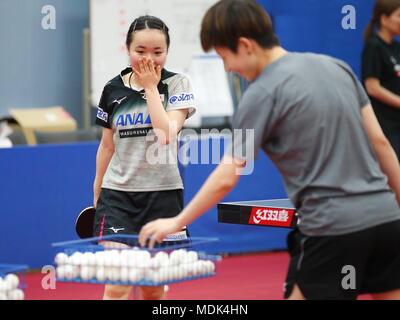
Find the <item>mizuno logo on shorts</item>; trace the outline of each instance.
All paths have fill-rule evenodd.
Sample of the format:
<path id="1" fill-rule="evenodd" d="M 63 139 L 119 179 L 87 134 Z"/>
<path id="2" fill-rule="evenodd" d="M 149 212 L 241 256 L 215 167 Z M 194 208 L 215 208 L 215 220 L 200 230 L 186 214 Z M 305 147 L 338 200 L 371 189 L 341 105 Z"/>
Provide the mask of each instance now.
<path id="1" fill-rule="evenodd" d="M 110 227 L 109 229 L 113 231 L 114 233 L 118 233 L 120 231 L 125 230 L 125 228 L 118 228 Z"/>

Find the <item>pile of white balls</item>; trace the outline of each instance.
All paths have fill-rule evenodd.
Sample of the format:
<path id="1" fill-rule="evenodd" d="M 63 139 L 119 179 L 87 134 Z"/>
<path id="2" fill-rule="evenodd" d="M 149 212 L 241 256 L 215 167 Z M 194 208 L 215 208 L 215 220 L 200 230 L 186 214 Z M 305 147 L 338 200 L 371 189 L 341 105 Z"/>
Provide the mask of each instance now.
<path id="1" fill-rule="evenodd" d="M 69 280 L 112 283 L 152 285 L 179 280 L 187 280 L 214 274 L 215 268 L 214 261 L 199 259 L 197 252 L 183 249 L 175 250 L 169 253 L 162 251 L 157 252 L 152 256 L 149 251 L 134 248 L 119 250 L 115 249 L 93 252 L 75 252 L 69 256 L 63 252 L 58 253 L 55 258 L 55 262 L 57 265 L 57 278 L 60 280 Z"/>
<path id="2" fill-rule="evenodd" d="M 24 300 L 24 294 L 23 290 L 19 289 L 18 287 L 20 283 L 19 278 L 16 274 L 10 273 L 4 277 L 0 277 L 0 300 Z"/>

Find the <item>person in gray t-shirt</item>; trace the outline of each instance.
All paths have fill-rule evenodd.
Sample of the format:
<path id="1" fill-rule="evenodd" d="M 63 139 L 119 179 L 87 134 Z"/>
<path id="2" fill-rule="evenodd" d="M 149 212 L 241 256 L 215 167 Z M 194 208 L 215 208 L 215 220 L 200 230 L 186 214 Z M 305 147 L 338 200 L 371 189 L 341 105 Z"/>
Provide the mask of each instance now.
<path id="1" fill-rule="evenodd" d="M 285 299 L 354 299 L 361 293 L 374 293 L 374 299 L 400 299 L 400 168 L 395 154 L 379 125 L 365 92 L 348 65 L 341 61 L 325 55 L 288 52 L 280 46 L 267 13 L 253 0 L 222 0 L 210 8 L 203 19 L 201 37 L 204 51 L 214 48 L 224 62 L 226 70 L 238 73 L 251 82 L 242 99 L 233 119 L 233 129 L 254 131 L 254 139 L 246 139 L 249 135 L 234 136 L 233 153 L 227 154 L 197 194 L 182 212 L 174 218 L 156 220 L 144 226 L 139 234 L 141 244 L 152 235 L 151 245 L 191 222 L 217 203 L 235 186 L 239 178 L 238 172 L 250 161 L 254 161 L 260 149 L 264 150 L 282 174 L 287 192 L 300 215 L 300 224 L 288 237 L 288 247 L 291 258 L 285 286 Z M 357 274 L 355 283 L 349 288 L 341 284 L 344 276 L 341 272 L 345 266 L 352 266 Z M 251 151 L 242 155 L 242 150 Z"/>

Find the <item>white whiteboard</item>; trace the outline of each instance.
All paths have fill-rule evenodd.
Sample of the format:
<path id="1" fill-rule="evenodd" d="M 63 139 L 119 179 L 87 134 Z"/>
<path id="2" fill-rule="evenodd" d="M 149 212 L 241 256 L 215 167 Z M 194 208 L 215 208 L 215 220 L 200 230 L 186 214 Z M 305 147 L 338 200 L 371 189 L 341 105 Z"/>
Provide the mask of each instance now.
<path id="1" fill-rule="evenodd" d="M 204 55 L 200 42 L 200 31 L 201 21 L 205 13 L 217 0 L 90 0 L 90 29 L 91 83 L 91 102 L 93 106 L 97 106 L 104 86 L 107 82 L 118 74 L 128 63 L 128 57 L 125 42 L 127 32 L 132 21 L 139 16 L 149 14 L 157 17 L 164 21 L 169 28 L 171 43 L 165 68 L 174 72 L 180 72 L 192 75 L 190 68 L 193 56 Z M 198 115 L 208 116 L 207 108 L 213 113 L 217 106 L 206 106 L 198 110 Z M 228 104 L 220 111 L 225 115 L 232 115 L 233 107 Z M 220 94 L 225 96 L 226 92 L 217 92 L 216 95 Z"/>

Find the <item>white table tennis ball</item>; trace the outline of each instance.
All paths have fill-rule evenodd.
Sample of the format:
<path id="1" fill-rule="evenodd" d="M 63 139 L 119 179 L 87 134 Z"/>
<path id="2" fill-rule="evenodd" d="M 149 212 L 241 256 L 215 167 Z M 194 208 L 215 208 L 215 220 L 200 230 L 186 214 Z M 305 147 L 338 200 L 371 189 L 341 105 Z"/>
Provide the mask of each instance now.
<path id="1" fill-rule="evenodd" d="M 74 270 L 72 265 L 65 265 L 64 268 L 65 274 L 65 278 L 70 280 L 74 278 L 74 273 L 73 275 Z"/>
<path id="2" fill-rule="evenodd" d="M 3 278 L 0 277 L 0 292 L 2 292 L 6 290 L 6 284 Z"/>
<path id="3" fill-rule="evenodd" d="M 139 250 L 126 250 L 126 255 L 128 256 L 128 260 L 133 259 L 137 257 L 137 251 Z"/>
<path id="4" fill-rule="evenodd" d="M 120 268 L 114 267 L 112 267 L 108 269 L 108 272 L 106 272 L 106 278 L 111 281 L 119 281 L 120 279 Z"/>
<path id="5" fill-rule="evenodd" d="M 132 256 L 128 256 L 128 266 L 129 268 L 133 268 L 137 267 L 137 260 L 136 258 Z"/>
<path id="6" fill-rule="evenodd" d="M 94 254 L 91 252 L 84 252 L 82 255 L 81 261 L 81 265 L 84 266 L 88 266 L 92 264 L 95 258 L 94 259 Z"/>
<path id="7" fill-rule="evenodd" d="M 190 265 L 192 266 L 192 270 L 193 276 L 199 276 L 201 272 L 200 267 L 198 263 L 198 261 L 195 262 Z"/>
<path id="8" fill-rule="evenodd" d="M 82 253 L 82 255 L 80 257 L 80 263 L 79 265 L 83 266 L 87 266 L 88 264 L 88 255 L 87 257 L 86 253 Z"/>
<path id="9" fill-rule="evenodd" d="M 18 276 L 12 273 L 10 273 L 3 279 L 6 281 L 10 283 L 11 289 L 16 289 L 18 286 L 20 281 L 19 280 Z"/>
<path id="10" fill-rule="evenodd" d="M 215 264 L 210 260 L 206 260 L 208 261 L 205 261 L 207 273 L 214 273 L 215 269 Z"/>
<path id="11" fill-rule="evenodd" d="M 154 282 L 158 284 L 161 284 L 165 282 L 166 280 L 166 273 L 164 269 L 162 268 L 159 269 L 154 273 L 153 278 Z"/>
<path id="12" fill-rule="evenodd" d="M 187 251 L 183 249 L 179 249 L 171 252 L 170 257 L 170 263 L 174 265 L 178 265 L 185 262 L 186 256 L 187 255 Z"/>
<path id="13" fill-rule="evenodd" d="M 188 278 L 189 276 L 189 272 L 190 268 L 188 264 L 183 264 L 185 265 L 182 265 L 180 269 L 181 269 L 181 277 L 184 278 Z"/>
<path id="14" fill-rule="evenodd" d="M 161 278 L 161 282 L 166 282 L 170 281 L 169 276 L 169 271 L 168 267 L 163 267 L 159 270 Z"/>
<path id="15" fill-rule="evenodd" d="M 134 283 L 138 282 L 140 279 L 140 274 L 138 270 L 136 269 L 130 269 L 129 272 L 128 276 L 129 280 L 129 282 Z"/>
<path id="16" fill-rule="evenodd" d="M 90 274 L 89 267 L 87 266 L 82 266 L 80 269 L 80 278 L 85 281 L 89 280 L 90 279 L 90 275 L 89 272 Z"/>
<path id="17" fill-rule="evenodd" d="M 171 266 L 170 269 L 170 274 L 171 280 L 177 280 L 179 276 L 179 267 L 175 265 L 176 266 Z"/>
<path id="18" fill-rule="evenodd" d="M 64 279 L 66 277 L 65 272 L 65 266 L 63 265 L 61 265 L 57 267 L 56 270 L 57 278 L 62 279 Z"/>
<path id="19" fill-rule="evenodd" d="M 209 273 L 209 266 L 207 262 L 205 260 L 201 260 L 200 267 L 201 265 L 201 272 L 203 275 Z"/>
<path id="20" fill-rule="evenodd" d="M 82 267 L 73 265 L 72 267 L 73 271 L 73 278 L 76 279 L 74 278 L 79 278 L 80 276 L 80 268 Z"/>
<path id="21" fill-rule="evenodd" d="M 164 260 L 169 259 L 169 257 L 167 253 L 163 251 L 159 251 L 161 252 L 157 252 L 154 257 L 155 258 L 160 260 Z"/>
<path id="22" fill-rule="evenodd" d="M 55 263 L 58 265 L 63 265 L 67 263 L 68 257 L 64 252 L 62 252 L 58 253 L 55 257 Z"/>
<path id="23" fill-rule="evenodd" d="M 186 262 L 190 263 L 191 262 L 197 261 L 198 259 L 198 253 L 194 251 L 188 251 L 186 255 Z"/>
<path id="24" fill-rule="evenodd" d="M 95 272 L 96 272 L 95 268 L 94 268 L 90 266 L 82 266 L 80 269 L 80 276 L 82 280 L 87 281 L 95 277 Z"/>
<path id="25" fill-rule="evenodd" d="M 121 267 L 120 270 L 120 280 L 123 282 L 128 282 L 129 280 L 129 269 L 126 267 Z"/>
<path id="26" fill-rule="evenodd" d="M 6 280 L 6 276 L 4 279 L 3 277 L 3 287 L 4 291 L 7 291 L 12 290 L 12 284 L 11 282 Z"/>
<path id="27" fill-rule="evenodd" d="M 104 282 L 105 280 L 105 268 L 102 266 L 98 266 L 96 269 L 96 276 L 95 274 L 96 279 L 100 282 Z"/>
<path id="28" fill-rule="evenodd" d="M 172 275 L 171 269 L 172 267 L 170 266 L 168 266 L 164 268 L 165 272 L 165 278 L 166 280 L 164 281 L 171 281 L 173 280 Z"/>
<path id="29" fill-rule="evenodd" d="M 143 259 L 147 259 L 147 260 L 151 258 L 151 256 L 150 252 L 145 250 L 141 250 L 141 254 Z"/>
<path id="30" fill-rule="evenodd" d="M 145 268 L 149 267 L 151 259 L 151 254 L 147 251 L 143 250 L 139 250 L 138 252 L 137 250 L 138 255 L 137 259 L 137 266 L 141 268 Z"/>
<path id="31" fill-rule="evenodd" d="M 8 299 L 13 300 L 24 300 L 24 292 L 20 289 L 16 289 L 9 291 L 7 295 Z"/>
<path id="32" fill-rule="evenodd" d="M 149 260 L 148 268 L 156 269 L 160 267 L 161 263 L 156 257 L 154 257 Z"/>
<path id="33" fill-rule="evenodd" d="M 113 264 L 113 260 L 112 262 L 113 257 L 113 253 L 112 255 L 111 251 L 106 250 L 105 252 L 104 250 L 104 266 L 109 267 L 111 267 Z"/>
<path id="34" fill-rule="evenodd" d="M 86 252 L 85 254 L 87 257 L 87 265 L 90 266 L 95 266 L 96 264 L 96 258 L 95 253 L 91 252 Z"/>
<path id="35" fill-rule="evenodd" d="M 95 262 L 97 266 L 104 266 L 105 262 L 105 252 L 103 251 L 99 251 L 95 253 Z"/>
<path id="36" fill-rule="evenodd" d="M 171 252 L 169 256 L 169 260 L 171 265 L 177 265 L 179 262 L 179 252 L 176 250 L 175 250 Z"/>
<path id="37" fill-rule="evenodd" d="M 159 260 L 159 265 L 160 267 L 164 267 L 168 266 L 170 262 L 169 260 L 169 256 L 166 252 L 160 251 L 154 257 L 158 262 Z"/>
<path id="38" fill-rule="evenodd" d="M 158 268 L 156 269 L 144 268 L 146 269 L 142 269 L 143 275 L 144 280 L 147 281 L 151 282 L 155 282 L 155 278 L 154 278 L 156 273 L 158 272 Z"/>
<path id="39" fill-rule="evenodd" d="M 77 266 L 81 264 L 83 254 L 80 252 L 74 252 L 71 257 L 71 261 L 72 265 L 73 265 Z"/>
<path id="40" fill-rule="evenodd" d="M 120 251 L 118 250 L 112 250 L 111 252 L 112 266 L 116 267 L 120 267 L 121 265 Z"/>
<path id="41" fill-rule="evenodd" d="M 129 250 L 121 250 L 120 255 L 120 263 L 121 267 L 128 267 L 129 254 Z"/>

